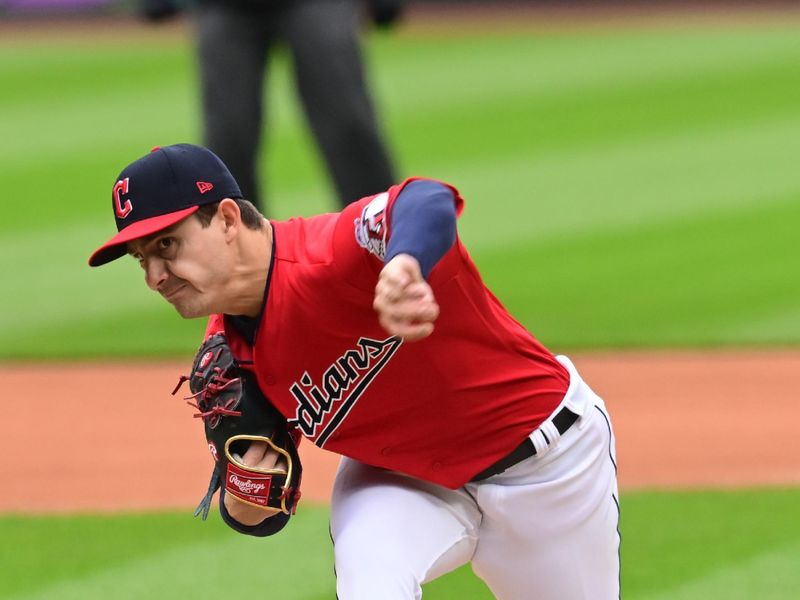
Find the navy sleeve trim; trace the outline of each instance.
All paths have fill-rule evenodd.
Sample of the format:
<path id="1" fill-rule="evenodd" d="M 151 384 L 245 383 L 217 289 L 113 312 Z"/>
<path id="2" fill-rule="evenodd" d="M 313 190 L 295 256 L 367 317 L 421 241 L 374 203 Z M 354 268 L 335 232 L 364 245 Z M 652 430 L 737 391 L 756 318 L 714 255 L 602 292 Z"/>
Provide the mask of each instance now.
<path id="1" fill-rule="evenodd" d="M 391 212 L 391 235 L 386 248 L 385 263 L 399 254 L 409 254 L 418 260 L 422 271 L 423 277 L 427 278 L 430 272 L 456 241 L 456 211 L 454 193 L 446 186 L 438 182 L 429 180 L 416 180 L 405 186 L 394 201 Z"/>
<path id="2" fill-rule="evenodd" d="M 263 537 L 270 536 L 282 530 L 289 520 L 291 516 L 281 512 L 267 518 L 259 524 L 252 526 L 248 526 L 240 523 L 231 517 L 224 505 L 224 498 L 225 492 L 221 489 L 219 504 L 220 514 L 224 522 L 231 528 L 240 533 L 257 537 Z"/>

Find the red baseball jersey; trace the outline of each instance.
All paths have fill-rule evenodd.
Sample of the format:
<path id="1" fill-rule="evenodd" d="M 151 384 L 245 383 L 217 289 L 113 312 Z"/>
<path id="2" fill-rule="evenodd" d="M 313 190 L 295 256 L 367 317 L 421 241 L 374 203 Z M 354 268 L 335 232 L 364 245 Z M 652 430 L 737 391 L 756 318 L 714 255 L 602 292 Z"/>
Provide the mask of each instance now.
<path id="1" fill-rule="evenodd" d="M 509 314 L 485 285 L 467 251 L 458 239 L 427 277 L 441 310 L 432 335 L 418 342 L 404 342 L 383 330 L 371 305 L 391 227 L 390 216 L 393 203 L 409 179 L 383 193 L 360 200 L 338 213 L 273 222 L 274 244 L 264 304 L 254 343 L 251 347 L 228 321 L 217 314 L 209 321 L 209 332 L 224 329 L 234 353 L 246 368 L 252 369 L 266 397 L 316 445 L 374 466 L 395 470 L 452 488 L 462 486 L 475 475 L 509 453 L 557 408 L 568 388 L 569 373 L 540 342 Z M 464 201 L 452 186 L 459 215 Z"/>

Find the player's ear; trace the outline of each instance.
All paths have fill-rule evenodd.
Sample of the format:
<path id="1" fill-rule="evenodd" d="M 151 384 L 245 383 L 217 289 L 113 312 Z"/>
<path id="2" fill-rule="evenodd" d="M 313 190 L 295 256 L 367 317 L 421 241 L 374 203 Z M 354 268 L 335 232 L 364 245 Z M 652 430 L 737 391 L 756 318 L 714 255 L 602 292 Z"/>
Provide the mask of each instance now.
<path id="1" fill-rule="evenodd" d="M 226 238 L 232 239 L 238 231 L 242 223 L 240 210 L 238 204 L 230 198 L 226 198 L 219 202 L 217 214 L 220 218 L 226 234 Z"/>

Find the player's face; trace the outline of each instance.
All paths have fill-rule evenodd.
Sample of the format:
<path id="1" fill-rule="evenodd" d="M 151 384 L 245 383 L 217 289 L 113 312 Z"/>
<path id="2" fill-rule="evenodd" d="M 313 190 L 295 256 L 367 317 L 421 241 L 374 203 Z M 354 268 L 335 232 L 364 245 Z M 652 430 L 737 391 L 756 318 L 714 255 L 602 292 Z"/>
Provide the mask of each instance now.
<path id="1" fill-rule="evenodd" d="M 224 311 L 222 305 L 225 298 L 224 291 L 233 270 L 224 233 L 218 219 L 214 218 L 208 227 L 204 227 L 196 217 L 190 216 L 177 224 L 158 233 L 129 243 L 128 248 L 130 254 L 137 260 L 144 271 L 147 285 L 171 303 L 183 318 L 194 318 Z"/>

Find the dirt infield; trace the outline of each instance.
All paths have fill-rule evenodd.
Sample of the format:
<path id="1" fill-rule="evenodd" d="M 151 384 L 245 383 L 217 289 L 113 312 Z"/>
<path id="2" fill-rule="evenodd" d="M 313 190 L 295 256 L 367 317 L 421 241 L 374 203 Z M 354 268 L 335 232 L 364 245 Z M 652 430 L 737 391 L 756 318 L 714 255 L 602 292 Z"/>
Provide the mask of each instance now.
<path id="1" fill-rule="evenodd" d="M 0 365 L 0 383 L 4 392 L 5 433 L 0 450 L 0 511 L 113 511 L 195 506 L 205 489 L 211 465 L 199 421 L 191 418 L 193 410 L 170 393 L 184 364 Z M 800 396 L 794 381 L 800 370 L 800 351 L 746 352 L 715 352 L 580 354 L 572 356 L 585 378 L 607 401 L 617 433 L 620 483 L 623 489 L 650 487 L 717 487 L 800 484 L 800 450 L 796 430 L 800 414 Z M 301 446 L 305 467 L 303 491 L 305 500 L 327 502 L 338 458 L 307 443 Z"/>

